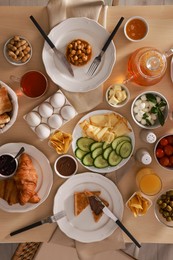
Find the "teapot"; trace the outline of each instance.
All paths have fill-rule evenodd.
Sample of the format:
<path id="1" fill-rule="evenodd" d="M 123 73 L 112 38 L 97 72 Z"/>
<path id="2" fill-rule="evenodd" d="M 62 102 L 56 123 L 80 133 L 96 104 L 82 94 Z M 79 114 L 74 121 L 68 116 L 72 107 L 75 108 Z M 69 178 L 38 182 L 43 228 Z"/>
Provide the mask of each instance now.
<path id="1" fill-rule="evenodd" d="M 158 50 L 156 48 L 150 47 L 142 47 L 133 52 L 128 61 L 128 72 L 127 79 L 122 83 L 126 84 L 128 81 L 132 80 L 139 85 L 144 86 L 149 86 L 157 84 L 163 77 L 165 74 L 167 67 L 167 58 L 173 54 L 173 49 L 171 49 L 164 53 L 162 53 Z"/>

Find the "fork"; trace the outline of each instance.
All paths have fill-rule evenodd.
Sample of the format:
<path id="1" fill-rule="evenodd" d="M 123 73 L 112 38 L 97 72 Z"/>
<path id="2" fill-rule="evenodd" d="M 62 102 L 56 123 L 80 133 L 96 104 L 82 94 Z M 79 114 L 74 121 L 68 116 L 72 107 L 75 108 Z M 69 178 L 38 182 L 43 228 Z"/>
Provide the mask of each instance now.
<path id="1" fill-rule="evenodd" d="M 61 211 L 59 212 L 54 215 L 48 217 L 36 222 L 24 227 L 10 233 L 10 236 L 13 236 L 20 233 L 28 230 L 34 228 L 43 224 L 49 223 L 53 223 L 57 221 L 65 216 L 66 216 L 66 215 L 65 211 Z"/>
<path id="2" fill-rule="evenodd" d="M 124 19 L 124 17 L 121 17 L 119 21 L 110 35 L 103 47 L 100 53 L 97 57 L 96 56 L 93 62 L 92 62 L 87 72 L 88 77 L 89 76 L 92 76 L 94 74 L 100 63 L 103 55 L 107 49 L 112 40 L 114 36 L 118 30 L 120 26 Z"/>

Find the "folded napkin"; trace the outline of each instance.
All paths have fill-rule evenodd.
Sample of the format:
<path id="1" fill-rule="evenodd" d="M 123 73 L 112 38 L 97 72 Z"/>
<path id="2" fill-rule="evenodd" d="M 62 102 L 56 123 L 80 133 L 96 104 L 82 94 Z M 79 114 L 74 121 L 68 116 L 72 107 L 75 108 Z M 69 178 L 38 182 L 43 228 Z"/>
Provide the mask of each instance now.
<path id="1" fill-rule="evenodd" d="M 106 28 L 106 22 L 107 6 L 104 6 L 104 0 L 99 1 L 87 0 L 50 0 L 48 3 L 47 8 L 49 20 L 50 30 L 56 25 L 62 21 L 68 18 L 73 17 L 86 17 L 97 21 Z M 82 113 L 88 111 L 92 109 L 102 102 L 103 98 L 103 94 L 102 85 L 97 88 L 88 92 L 84 93 L 69 92 L 62 89 L 62 91 L 75 108 L 78 113 Z"/>

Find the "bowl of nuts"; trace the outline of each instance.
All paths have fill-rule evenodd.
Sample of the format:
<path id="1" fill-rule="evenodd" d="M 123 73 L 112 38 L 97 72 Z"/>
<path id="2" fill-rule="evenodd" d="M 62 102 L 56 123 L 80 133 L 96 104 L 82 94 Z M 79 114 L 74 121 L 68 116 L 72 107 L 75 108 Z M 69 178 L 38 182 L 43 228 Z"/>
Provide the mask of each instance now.
<path id="1" fill-rule="evenodd" d="M 28 40 L 25 37 L 16 35 L 7 40 L 7 41 L 4 46 L 4 55 L 7 61 L 11 64 L 19 66 L 22 65 L 26 64 L 31 59 L 32 55 L 32 47 Z"/>
<path id="2" fill-rule="evenodd" d="M 155 205 L 154 212 L 157 219 L 157 220 L 168 227 L 169 227 L 173 228 L 173 189 L 167 189 L 159 195 L 155 202 Z"/>

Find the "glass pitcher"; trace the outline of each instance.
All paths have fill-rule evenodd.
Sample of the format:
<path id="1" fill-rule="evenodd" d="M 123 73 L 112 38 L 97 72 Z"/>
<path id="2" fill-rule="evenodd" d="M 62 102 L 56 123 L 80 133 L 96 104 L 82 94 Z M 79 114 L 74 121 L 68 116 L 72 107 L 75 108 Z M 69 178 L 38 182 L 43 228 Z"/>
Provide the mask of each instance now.
<path id="1" fill-rule="evenodd" d="M 149 86 L 154 85 L 160 81 L 165 74 L 167 66 L 167 57 L 171 56 L 173 53 L 173 49 L 171 49 L 164 53 L 162 53 L 158 50 L 152 47 L 144 47 L 137 49 L 130 57 L 128 63 L 128 74 L 127 79 L 123 82 L 124 84 L 132 80 L 139 85 L 144 86 Z"/>

